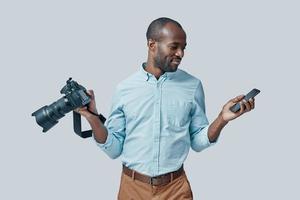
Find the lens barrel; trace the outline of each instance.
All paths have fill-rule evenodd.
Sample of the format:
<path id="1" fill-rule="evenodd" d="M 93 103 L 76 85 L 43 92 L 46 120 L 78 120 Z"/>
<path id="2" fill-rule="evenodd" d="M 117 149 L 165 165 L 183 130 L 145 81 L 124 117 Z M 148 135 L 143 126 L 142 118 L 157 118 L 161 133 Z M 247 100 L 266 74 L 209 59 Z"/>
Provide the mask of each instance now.
<path id="1" fill-rule="evenodd" d="M 46 132 L 56 124 L 57 124 L 59 119 L 65 116 L 65 114 L 69 112 L 73 109 L 71 105 L 66 97 L 63 97 L 60 99 L 48 106 L 47 105 L 39 109 L 33 113 L 32 112 L 32 116 L 35 116 L 37 124 L 41 126 L 43 128 L 43 132 Z"/>

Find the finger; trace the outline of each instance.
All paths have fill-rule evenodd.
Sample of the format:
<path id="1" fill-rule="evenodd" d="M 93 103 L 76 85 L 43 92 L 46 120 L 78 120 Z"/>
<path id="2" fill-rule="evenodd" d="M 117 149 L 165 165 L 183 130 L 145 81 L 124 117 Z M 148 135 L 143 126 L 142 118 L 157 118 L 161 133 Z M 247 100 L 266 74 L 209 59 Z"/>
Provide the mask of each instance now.
<path id="1" fill-rule="evenodd" d="M 254 109 L 255 105 L 254 99 L 252 97 L 249 101 L 251 109 L 251 110 Z"/>
<path id="2" fill-rule="evenodd" d="M 73 110 L 77 110 L 78 112 L 82 111 L 87 110 L 87 106 L 81 106 L 83 107 L 79 107 Z"/>
<path id="3" fill-rule="evenodd" d="M 239 103 L 240 105 L 240 109 L 238 113 L 239 113 L 240 116 L 244 111 L 245 109 L 245 106 L 243 102 L 244 101 L 240 101 Z"/>
<path id="4" fill-rule="evenodd" d="M 245 111 L 247 112 L 251 110 L 251 106 L 249 102 L 250 101 L 243 100 L 243 102 L 245 106 Z"/>
<path id="5" fill-rule="evenodd" d="M 245 95 L 241 95 L 237 96 L 234 98 L 229 101 L 232 101 L 234 103 L 236 103 L 240 101 L 244 98 Z"/>
<path id="6" fill-rule="evenodd" d="M 237 96 L 234 98 L 230 100 L 229 100 L 225 106 L 226 108 L 230 108 L 231 107 L 242 100 L 244 97 L 244 95 L 241 95 Z"/>
<path id="7" fill-rule="evenodd" d="M 94 96 L 94 91 L 92 90 L 87 90 L 87 93 L 92 96 Z"/>
<path id="8" fill-rule="evenodd" d="M 223 107 L 223 109 L 228 110 L 229 109 L 237 103 L 242 99 L 244 95 L 240 95 L 234 98 L 229 100 Z"/>
<path id="9" fill-rule="evenodd" d="M 80 108 L 76 108 L 75 110 L 74 108 L 74 112 L 81 114 L 80 113 Z"/>

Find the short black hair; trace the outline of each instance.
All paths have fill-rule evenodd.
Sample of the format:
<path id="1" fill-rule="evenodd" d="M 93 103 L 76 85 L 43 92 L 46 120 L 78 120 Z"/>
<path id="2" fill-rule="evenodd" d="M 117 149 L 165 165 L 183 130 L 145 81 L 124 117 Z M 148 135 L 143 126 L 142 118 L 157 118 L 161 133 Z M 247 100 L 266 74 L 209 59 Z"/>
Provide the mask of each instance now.
<path id="1" fill-rule="evenodd" d="M 156 41 L 159 41 L 161 36 L 160 33 L 161 29 L 168 23 L 172 23 L 179 27 L 179 28 L 183 29 L 181 25 L 176 21 L 172 19 L 166 17 L 162 17 L 157 19 L 156 19 L 150 23 L 150 24 L 147 30 L 146 34 L 147 42 L 150 39 L 152 39 Z"/>

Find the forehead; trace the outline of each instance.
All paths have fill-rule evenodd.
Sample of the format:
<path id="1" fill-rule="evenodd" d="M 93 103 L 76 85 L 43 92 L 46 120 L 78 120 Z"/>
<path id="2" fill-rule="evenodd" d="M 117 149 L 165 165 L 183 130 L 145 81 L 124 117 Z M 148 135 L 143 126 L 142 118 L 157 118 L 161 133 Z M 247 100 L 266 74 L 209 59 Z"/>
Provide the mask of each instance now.
<path id="1" fill-rule="evenodd" d="M 182 29 L 176 25 L 172 23 L 167 23 L 162 29 L 160 33 L 161 35 L 161 41 L 169 43 L 174 43 L 172 42 L 181 43 L 186 43 L 186 35 L 183 29 Z"/>

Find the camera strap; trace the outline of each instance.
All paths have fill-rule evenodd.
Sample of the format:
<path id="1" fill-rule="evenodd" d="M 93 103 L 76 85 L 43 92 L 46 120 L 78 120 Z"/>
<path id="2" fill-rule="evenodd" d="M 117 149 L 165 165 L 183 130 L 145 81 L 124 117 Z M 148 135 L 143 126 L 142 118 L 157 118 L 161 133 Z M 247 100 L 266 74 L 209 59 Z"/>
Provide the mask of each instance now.
<path id="1" fill-rule="evenodd" d="M 82 131 L 81 126 L 81 115 L 78 113 L 74 111 L 73 112 L 73 126 L 74 132 L 78 135 L 83 138 L 87 138 L 92 136 L 92 130 L 90 130 Z M 91 112 L 93 114 L 99 117 L 100 121 L 104 124 L 104 123 L 106 120 L 106 118 L 101 114 L 98 115 L 98 114 Z"/>

